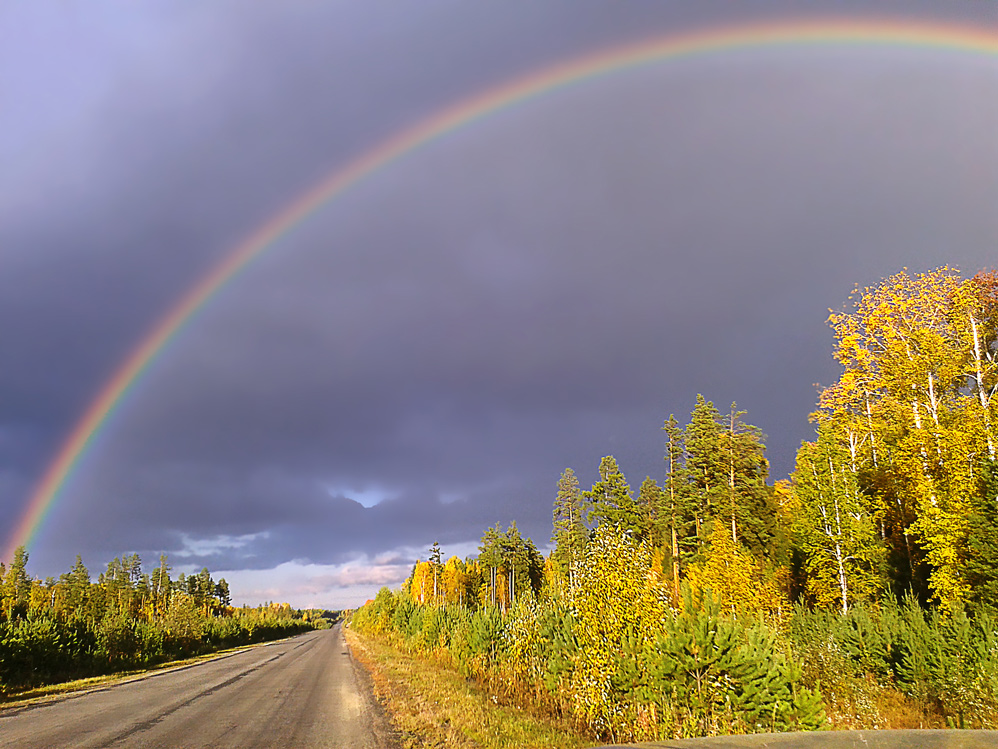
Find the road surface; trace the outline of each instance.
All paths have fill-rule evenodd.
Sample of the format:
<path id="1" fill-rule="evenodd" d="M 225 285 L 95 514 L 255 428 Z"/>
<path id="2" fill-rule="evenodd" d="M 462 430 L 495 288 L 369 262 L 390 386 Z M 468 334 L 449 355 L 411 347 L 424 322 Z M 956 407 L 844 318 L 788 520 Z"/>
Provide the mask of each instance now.
<path id="1" fill-rule="evenodd" d="M 317 631 L 192 665 L 33 704 L 13 705 L 0 709 L 0 747 L 64 747 L 347 747 L 359 749 L 385 749 L 392 745 L 389 725 L 365 686 L 361 665 L 354 666 L 339 625 L 329 630 Z"/>

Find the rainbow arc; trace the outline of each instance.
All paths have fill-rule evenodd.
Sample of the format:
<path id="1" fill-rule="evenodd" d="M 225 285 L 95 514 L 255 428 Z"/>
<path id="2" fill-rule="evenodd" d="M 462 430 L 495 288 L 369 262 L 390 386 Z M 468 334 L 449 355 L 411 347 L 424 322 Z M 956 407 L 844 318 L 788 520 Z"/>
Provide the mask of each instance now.
<path id="1" fill-rule="evenodd" d="M 560 63 L 467 98 L 384 141 L 333 172 L 255 230 L 179 300 L 146 335 L 102 387 L 64 441 L 34 489 L 8 539 L 2 558 L 10 560 L 16 547 L 31 544 L 87 450 L 129 390 L 167 348 L 169 344 L 208 302 L 258 256 L 278 244 L 282 237 L 354 185 L 423 146 L 504 109 L 591 78 L 672 60 L 756 48 L 801 48 L 849 45 L 946 50 L 975 55 L 998 56 L 998 32 L 979 28 L 928 23 L 837 19 L 743 25 L 673 34 L 609 50 Z"/>

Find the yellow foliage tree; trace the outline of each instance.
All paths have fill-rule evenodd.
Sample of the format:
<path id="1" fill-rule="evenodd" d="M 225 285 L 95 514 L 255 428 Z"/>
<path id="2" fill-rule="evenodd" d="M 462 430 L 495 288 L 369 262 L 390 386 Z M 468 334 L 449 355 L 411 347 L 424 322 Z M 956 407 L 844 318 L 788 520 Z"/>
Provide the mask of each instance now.
<path id="1" fill-rule="evenodd" d="M 463 560 L 453 555 L 445 564 L 442 575 L 442 586 L 444 601 L 449 604 L 463 605 L 468 603 L 469 597 L 469 587 L 470 577 L 467 571 L 467 567 Z"/>
<path id="2" fill-rule="evenodd" d="M 417 560 L 409 584 L 409 594 L 414 602 L 422 604 L 428 604 L 433 602 L 433 570 L 430 562 Z"/>
<path id="3" fill-rule="evenodd" d="M 729 528 L 715 523 L 707 553 L 701 562 L 690 565 L 687 572 L 687 582 L 697 597 L 707 590 L 711 591 L 723 610 L 735 615 L 751 612 L 777 612 L 787 603 L 774 579 L 765 575 L 762 568 L 745 548 L 733 540 Z"/>
<path id="4" fill-rule="evenodd" d="M 798 541 L 805 554 L 804 565 L 808 573 L 807 588 L 819 605 L 838 607 L 844 615 L 855 602 L 876 600 L 883 586 L 883 568 L 885 549 L 877 531 L 877 520 L 871 499 L 861 491 L 856 472 L 850 469 L 847 451 L 834 438 L 828 428 L 823 428 L 816 442 L 803 444 L 798 453 L 793 485 L 796 508 L 793 525 Z"/>
<path id="5" fill-rule="evenodd" d="M 836 356 L 845 369 L 838 382 L 823 391 L 816 419 L 827 429 L 837 430 L 849 448 L 851 471 L 867 470 L 889 478 L 890 492 L 883 494 L 885 526 L 880 532 L 903 537 L 909 564 L 913 566 L 910 533 L 921 542 L 932 569 L 928 584 L 946 607 L 966 598 L 969 591 L 960 559 L 968 538 L 968 497 L 974 495 L 981 457 L 995 452 L 993 425 L 996 420 L 994 395 L 996 319 L 994 285 L 986 274 L 964 282 L 954 270 L 945 267 L 923 274 L 897 273 L 876 286 L 857 290 L 851 298 L 852 309 L 828 317 L 837 339 Z"/>
<path id="6" fill-rule="evenodd" d="M 611 682 L 618 667 L 617 661 L 627 639 L 649 642 L 658 634 L 668 613 L 669 590 L 666 580 L 652 570 L 652 554 L 648 544 L 635 542 L 630 535 L 609 524 L 600 524 L 588 547 L 586 556 L 575 563 L 571 593 L 579 652 L 572 678 L 574 711 L 596 730 L 614 732 L 621 718 L 615 707 Z"/>

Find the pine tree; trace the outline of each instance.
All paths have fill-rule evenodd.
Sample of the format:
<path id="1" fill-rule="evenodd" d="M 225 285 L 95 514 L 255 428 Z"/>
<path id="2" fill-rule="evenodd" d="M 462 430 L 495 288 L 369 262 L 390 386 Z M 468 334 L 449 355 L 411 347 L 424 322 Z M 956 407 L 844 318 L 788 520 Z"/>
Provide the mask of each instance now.
<path id="1" fill-rule="evenodd" d="M 509 604 L 512 605 L 520 588 L 527 576 L 528 564 L 525 546 L 514 521 L 512 521 L 506 532 L 501 535 L 499 543 L 504 567 L 506 571 L 509 595 Z"/>
<path id="2" fill-rule="evenodd" d="M 222 607 L 227 607 L 231 606 L 231 598 L 229 586 L 227 582 L 224 578 L 221 578 L 216 585 L 215 594 L 219 602 Z"/>
<path id="3" fill-rule="evenodd" d="M 742 544 L 757 557 L 772 559 L 777 546 L 774 542 L 778 532 L 776 505 L 771 488 L 766 485 L 768 463 L 765 457 L 764 437 L 758 428 L 744 423 L 741 418 L 744 413 L 733 403 L 729 414 L 723 417 L 711 403 L 699 395 L 685 432 L 686 472 L 696 502 L 695 519 L 701 554 L 706 539 L 712 535 L 714 524 L 725 524 L 729 529 L 733 540 Z"/>
<path id="4" fill-rule="evenodd" d="M 195 601 L 201 608 L 205 616 L 211 615 L 214 602 L 215 584 L 211 577 L 209 570 L 205 566 L 195 580 L 195 590 L 194 595 Z"/>
<path id="5" fill-rule="evenodd" d="M 155 617 L 164 615 L 168 607 L 172 586 L 170 575 L 171 568 L 166 555 L 161 553 L 158 566 L 152 571 L 150 581 L 150 594 L 152 598 L 152 607 Z"/>
<path id="6" fill-rule="evenodd" d="M 534 596 L 541 591 L 544 579 L 545 558 L 537 548 L 531 538 L 527 537 L 523 541 L 527 580 Z"/>
<path id="7" fill-rule="evenodd" d="M 26 567 L 28 558 L 28 553 L 25 546 L 21 545 L 15 549 L 10 565 L 6 570 L 3 580 L 2 590 L 3 594 L 3 609 L 8 620 L 12 619 L 15 611 L 22 611 L 26 613 L 30 601 L 31 585 L 31 579 L 27 573 Z"/>
<path id="8" fill-rule="evenodd" d="M 670 556 L 673 581 L 673 596 L 678 602 L 682 561 L 684 553 L 688 554 L 696 549 L 697 539 L 695 535 L 690 539 L 690 527 L 695 518 L 691 501 L 689 478 L 685 464 L 685 436 L 675 415 L 671 415 L 662 428 L 666 433 L 666 446 L 665 459 L 667 470 L 665 486 L 661 494 L 663 505 L 663 511 L 659 513 L 660 525 L 668 523 L 666 530 L 668 539 L 671 543 Z M 693 549 L 689 549 L 691 539 Z"/>
<path id="9" fill-rule="evenodd" d="M 558 482 L 558 490 L 553 507 L 553 530 L 551 539 L 555 546 L 553 558 L 561 574 L 568 578 L 570 588 L 572 583 L 572 565 L 582 556 L 588 536 L 588 531 L 583 520 L 582 494 L 577 477 L 571 468 L 565 468 Z"/>
<path id="10" fill-rule="evenodd" d="M 522 537 L 514 520 L 504 532 L 499 524 L 486 530 L 479 547 L 478 567 L 489 570 L 489 579 L 482 601 L 504 610 L 519 597 L 536 594 L 539 590 L 543 579 L 544 559 L 530 539 Z"/>
<path id="11" fill-rule="evenodd" d="M 662 488 L 650 477 L 646 476 L 639 489 L 636 504 L 637 515 L 641 528 L 638 538 L 650 540 L 655 546 L 660 546 L 662 542 L 661 535 L 659 531 L 659 515 L 662 503 Z"/>
<path id="12" fill-rule="evenodd" d="M 438 578 L 441 565 L 441 552 L 439 542 L 435 541 L 431 548 L 429 556 L 429 562 L 433 571 L 433 597 L 434 603 L 438 603 Z"/>
<path id="13" fill-rule="evenodd" d="M 642 525 L 639 513 L 626 480 L 613 456 L 606 456 L 601 461 L 599 468 L 599 480 L 584 495 L 590 506 L 589 520 L 596 524 L 607 523 L 620 528 L 638 538 L 642 536 Z"/>
<path id="14" fill-rule="evenodd" d="M 500 603 L 497 593 L 497 583 L 498 571 L 503 562 L 500 545 L 501 527 L 497 522 L 495 527 L 487 528 L 483 535 L 479 547 L 480 554 L 478 560 L 483 570 L 488 570 L 488 596 L 487 601 L 494 607 Z"/>
<path id="15" fill-rule="evenodd" d="M 722 512 L 726 496 L 727 474 L 721 439 L 721 415 L 711 402 L 705 400 L 699 393 L 684 435 L 686 458 L 685 466 L 695 503 L 695 528 L 698 539 L 698 551 L 703 546 L 705 538 L 709 536 L 710 529 L 705 527 L 718 512 Z"/>
<path id="16" fill-rule="evenodd" d="M 89 597 L 91 582 L 90 574 L 83 562 L 81 556 L 77 555 L 73 568 L 67 576 L 68 592 L 68 607 L 71 612 L 84 611 Z"/>
<path id="17" fill-rule="evenodd" d="M 727 469 L 726 487 L 732 540 L 741 543 L 758 558 L 773 558 L 777 546 L 774 542 L 777 531 L 777 518 L 776 505 L 772 490 L 766 483 L 768 472 L 768 462 L 765 457 L 764 436 L 759 428 L 745 423 L 740 419 L 746 412 L 738 410 L 736 404 L 732 402 L 729 414 L 725 419 L 721 442 Z"/>

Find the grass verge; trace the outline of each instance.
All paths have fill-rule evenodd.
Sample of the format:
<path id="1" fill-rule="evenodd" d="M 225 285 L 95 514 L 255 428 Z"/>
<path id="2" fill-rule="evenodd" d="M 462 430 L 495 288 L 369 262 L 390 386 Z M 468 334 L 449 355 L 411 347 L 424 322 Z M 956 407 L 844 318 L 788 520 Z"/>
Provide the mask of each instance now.
<path id="1" fill-rule="evenodd" d="M 344 632 L 354 658 L 368 670 L 374 683 L 375 693 L 385 706 L 401 737 L 402 745 L 407 749 L 444 746 L 465 749 L 563 749 L 592 746 L 593 742 L 556 723 L 495 702 L 492 698 L 449 666 L 399 650 L 385 641 L 361 634 L 349 627 Z"/>

